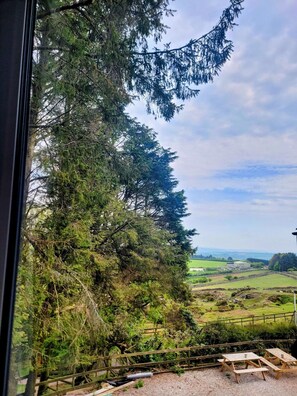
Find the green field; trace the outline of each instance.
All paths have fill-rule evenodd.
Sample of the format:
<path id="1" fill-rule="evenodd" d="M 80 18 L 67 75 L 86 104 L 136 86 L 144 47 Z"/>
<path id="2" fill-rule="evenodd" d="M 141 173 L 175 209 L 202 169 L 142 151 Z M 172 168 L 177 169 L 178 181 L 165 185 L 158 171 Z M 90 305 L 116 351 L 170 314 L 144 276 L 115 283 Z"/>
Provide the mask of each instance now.
<path id="1" fill-rule="evenodd" d="M 293 296 L 292 289 L 281 290 L 287 288 L 297 288 L 297 272 L 288 273 L 289 276 L 279 273 L 274 273 L 268 270 L 262 269 L 253 269 L 242 271 L 224 271 L 221 267 L 226 267 L 226 261 L 218 261 L 193 259 L 188 264 L 189 268 L 204 268 L 205 271 L 198 272 L 190 271 L 187 281 L 192 287 L 193 295 L 193 301 L 189 308 L 197 322 L 205 322 L 225 318 L 237 318 L 256 315 L 286 313 L 293 312 Z M 207 278 L 208 283 L 197 283 L 198 279 L 202 279 Z M 228 280 L 225 276 L 231 276 L 239 279 Z"/>
<path id="2" fill-rule="evenodd" d="M 228 275 L 232 275 L 233 277 L 237 277 L 242 279 L 237 280 L 245 280 L 243 279 L 242 278 L 248 278 L 251 276 L 258 276 L 265 275 L 269 274 L 270 271 L 266 270 L 247 270 L 249 271 L 235 272 L 224 274 L 213 274 L 215 275 L 208 274 L 207 277 L 212 280 L 211 281 L 212 283 L 223 282 L 228 282 L 225 277 Z M 203 272 L 202 272 L 198 274 L 203 277 Z"/>
<path id="3" fill-rule="evenodd" d="M 214 285 L 208 284 L 207 286 L 203 286 L 203 289 L 208 288 L 206 289 L 218 288 L 233 289 L 247 287 L 258 288 L 263 289 L 275 287 L 297 287 L 297 278 L 296 280 L 280 274 L 272 274 L 265 276 L 252 278 L 248 278 L 236 281 L 225 281 L 221 283 Z"/>
<path id="4" fill-rule="evenodd" d="M 278 274 L 271 274 L 265 276 L 237 281 L 231 282 L 225 282 L 215 285 L 207 284 L 210 286 L 193 287 L 193 293 L 194 299 L 190 308 L 194 316 L 198 323 L 213 320 L 225 318 L 237 318 L 256 315 L 286 313 L 293 312 L 293 294 L 292 290 L 268 289 L 272 287 L 280 288 L 293 287 L 297 287 L 297 280 Z M 254 287 L 248 290 L 247 286 Z"/>
<path id="5" fill-rule="evenodd" d="M 206 269 L 202 272 L 196 271 L 190 271 L 187 280 L 188 283 L 193 285 L 197 284 L 196 280 L 202 277 L 204 278 L 206 277 L 211 284 L 211 285 L 220 283 L 226 283 L 230 282 L 226 279 L 226 276 L 231 276 L 239 279 L 237 281 L 247 279 L 254 276 L 270 275 L 272 273 L 267 270 L 247 270 L 239 272 L 223 272 L 211 271 Z"/>
<path id="6" fill-rule="evenodd" d="M 191 308 L 194 316 L 198 323 L 203 322 L 211 321 L 226 318 L 237 318 L 255 316 L 274 314 L 287 313 L 293 312 L 293 303 L 289 303 L 285 304 L 279 306 L 275 304 L 267 302 L 267 301 L 263 295 L 260 302 L 250 301 L 254 304 L 251 307 L 247 306 L 243 309 L 242 307 L 237 306 L 232 310 L 228 310 L 224 312 L 220 312 L 217 307 L 213 304 L 207 303 L 200 303 L 198 306 L 198 310 L 193 304 Z M 202 312 L 206 312 L 205 313 L 201 315 Z"/>
<path id="7" fill-rule="evenodd" d="M 210 268 L 214 268 L 225 267 L 227 263 L 226 261 L 218 261 L 204 260 L 192 259 L 191 261 L 190 259 L 189 265 L 188 263 L 189 268 L 203 268 L 207 269 Z"/>

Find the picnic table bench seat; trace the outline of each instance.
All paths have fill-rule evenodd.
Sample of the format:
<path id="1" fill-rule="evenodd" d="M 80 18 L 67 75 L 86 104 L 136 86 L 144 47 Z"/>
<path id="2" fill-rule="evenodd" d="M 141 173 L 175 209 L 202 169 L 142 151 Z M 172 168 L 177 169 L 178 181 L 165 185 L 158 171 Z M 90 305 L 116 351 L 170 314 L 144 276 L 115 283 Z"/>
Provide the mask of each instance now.
<path id="1" fill-rule="evenodd" d="M 262 356 L 259 360 L 263 363 L 268 366 L 272 369 L 274 370 L 272 371 L 280 371 L 280 368 L 275 365 L 271 362 L 263 357 Z"/>
<path id="2" fill-rule="evenodd" d="M 236 374 L 255 373 L 253 372 L 263 372 L 270 371 L 267 368 L 263 367 L 256 367 L 255 368 L 239 369 L 235 369 L 234 372 Z"/>

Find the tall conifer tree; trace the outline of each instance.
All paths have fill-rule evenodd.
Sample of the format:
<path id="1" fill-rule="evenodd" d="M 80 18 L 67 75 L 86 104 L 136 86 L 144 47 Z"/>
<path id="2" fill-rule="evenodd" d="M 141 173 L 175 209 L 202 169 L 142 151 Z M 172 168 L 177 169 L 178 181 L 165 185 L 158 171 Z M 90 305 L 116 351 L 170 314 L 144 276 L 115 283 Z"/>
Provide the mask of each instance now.
<path id="1" fill-rule="evenodd" d="M 34 44 L 29 147 L 26 180 L 26 198 L 27 202 L 22 265 L 20 270 L 15 342 L 24 350 L 28 351 L 18 335 L 25 334 L 30 346 L 31 370 L 27 384 L 26 395 L 33 394 L 37 367 L 43 366 L 42 379 L 46 378 L 51 368 L 67 369 L 91 361 L 92 354 L 107 353 L 113 345 L 123 351 L 132 345 L 139 321 L 147 315 L 149 311 L 164 305 L 164 297 L 181 302 L 190 296 L 183 282 L 186 272 L 186 262 L 192 251 L 191 239 L 195 231 L 185 229 L 181 221 L 187 214 L 184 192 L 177 190 L 177 182 L 172 173 L 171 163 L 176 157 L 175 153 L 160 146 L 153 131 L 131 119 L 125 112 L 126 106 L 138 97 L 146 101 L 148 111 L 169 121 L 181 107 L 181 102 L 197 95 L 199 85 L 212 81 L 231 54 L 233 45 L 225 36 L 242 10 L 242 0 L 232 0 L 216 26 L 208 33 L 197 39 L 193 39 L 180 48 L 171 48 L 168 44 L 160 48 L 161 39 L 166 30 L 162 17 L 172 15 L 168 0 L 85 0 L 73 1 L 39 0 Z M 148 42 L 153 37 L 156 48 L 149 48 Z M 39 395 L 45 390 L 40 386 Z"/>

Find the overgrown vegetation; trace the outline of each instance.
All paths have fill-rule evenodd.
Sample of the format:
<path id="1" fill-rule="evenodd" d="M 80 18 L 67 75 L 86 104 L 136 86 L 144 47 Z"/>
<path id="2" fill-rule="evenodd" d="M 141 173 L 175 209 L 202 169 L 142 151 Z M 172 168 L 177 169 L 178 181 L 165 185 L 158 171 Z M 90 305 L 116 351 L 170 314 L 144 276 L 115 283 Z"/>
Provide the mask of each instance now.
<path id="1" fill-rule="evenodd" d="M 297 329 L 293 322 L 286 322 L 266 323 L 242 326 L 234 324 L 229 324 L 222 322 L 217 322 L 206 325 L 202 328 L 198 328 L 177 333 L 169 332 L 162 334 L 158 334 L 151 338 L 149 338 L 143 343 L 138 345 L 138 351 L 151 351 L 181 347 L 187 347 L 189 346 L 222 344 L 236 342 L 263 340 L 290 339 L 297 339 Z M 151 361 L 161 361 L 165 359 L 163 354 L 152 354 L 139 357 L 142 362 Z M 166 353 L 166 360 L 174 359 L 177 353 Z"/>
<path id="2" fill-rule="evenodd" d="M 292 323 L 281 322 L 277 323 L 261 324 L 254 326 L 246 326 L 230 325 L 218 322 L 218 323 L 205 326 L 201 337 L 206 344 L 218 344 L 254 340 L 262 340 L 285 339 L 295 339 L 297 336 L 297 327 Z"/>
<path id="3" fill-rule="evenodd" d="M 40 381 L 45 380 L 51 370 L 66 371 L 80 370 L 91 364 L 94 356 L 110 353 L 114 349 L 124 352 L 142 344 L 141 329 L 143 321 L 151 320 L 154 324 L 164 323 L 175 338 L 195 330 L 195 322 L 185 306 L 191 299 L 189 288 L 184 282 L 187 271 L 187 261 L 192 253 L 191 238 L 196 231 L 183 228 L 182 220 L 188 214 L 183 190 L 178 191 L 171 165 L 177 155 L 159 144 L 155 132 L 130 117 L 126 112 L 127 105 L 140 97 L 146 102 L 148 111 L 169 121 L 181 108 L 180 101 L 196 96 L 199 85 L 211 81 L 231 55 L 233 43 L 225 38 L 242 9 L 242 0 L 232 0 L 218 23 L 210 32 L 180 48 L 171 49 L 169 43 L 160 49 L 148 47 L 152 39 L 157 46 L 166 30 L 161 18 L 172 15 L 168 0 L 102 1 L 51 1 L 39 0 L 37 4 L 37 18 L 35 31 L 31 96 L 30 129 L 25 191 L 26 203 L 22 260 L 19 271 L 14 340 L 13 368 L 26 371 L 28 378 L 25 395 L 33 395 L 37 372 L 41 368 Z M 45 387 L 39 386 L 39 394 L 44 393 Z"/>

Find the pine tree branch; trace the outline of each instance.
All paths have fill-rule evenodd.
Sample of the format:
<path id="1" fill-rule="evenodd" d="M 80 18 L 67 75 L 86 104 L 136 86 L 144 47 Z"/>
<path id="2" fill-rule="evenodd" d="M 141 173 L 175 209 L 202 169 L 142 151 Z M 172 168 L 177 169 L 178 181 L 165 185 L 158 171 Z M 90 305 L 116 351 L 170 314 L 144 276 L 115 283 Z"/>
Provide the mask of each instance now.
<path id="1" fill-rule="evenodd" d="M 64 124 L 62 123 L 56 123 L 56 124 L 40 125 L 29 125 L 29 128 L 40 129 L 46 129 L 51 128 L 55 126 L 60 126 Z"/>
<path id="2" fill-rule="evenodd" d="M 46 11 L 39 12 L 37 15 L 37 19 L 42 19 L 50 15 L 64 11 L 71 10 L 77 10 L 81 7 L 83 7 L 89 5 L 93 3 L 93 0 L 83 0 L 78 2 L 77 2 L 67 5 L 62 6 L 57 8 Z"/>
<path id="3" fill-rule="evenodd" d="M 46 180 L 50 177 L 48 176 L 38 176 L 32 179 L 30 179 L 30 183 L 32 183 L 39 180 Z"/>
<path id="4" fill-rule="evenodd" d="M 194 40 L 192 40 L 186 44 L 180 47 L 176 48 L 161 50 L 157 49 L 154 51 L 132 52 L 133 55 L 149 56 L 150 55 L 159 55 L 166 54 L 174 52 L 182 51 L 182 50 L 193 46 L 193 45 L 198 43 L 202 41 L 213 33 L 218 30 L 218 28 L 223 24 L 221 23 L 226 23 L 225 22 L 222 16 L 219 22 L 215 27 L 205 34 Z M 232 5 L 228 8 L 232 10 L 234 6 L 236 6 L 240 7 L 240 12 L 242 8 L 241 4 L 244 0 L 237 0 L 236 2 L 232 1 Z"/>
<path id="5" fill-rule="evenodd" d="M 34 249 L 40 256 L 41 257 L 45 260 L 49 259 L 48 258 L 44 251 L 45 250 L 41 248 L 36 241 L 35 238 L 31 237 L 27 232 L 24 232 L 24 237 L 31 245 Z"/>
<path id="6" fill-rule="evenodd" d="M 127 221 L 125 222 L 119 226 L 112 232 L 106 237 L 104 239 L 99 245 L 100 248 L 103 245 L 111 238 L 116 234 L 121 231 L 128 225 L 129 225 L 129 221 Z"/>
<path id="7" fill-rule="evenodd" d="M 32 49 L 35 50 L 39 50 L 56 51 L 70 51 L 70 48 L 62 47 L 57 47 L 41 46 L 36 46 Z"/>

